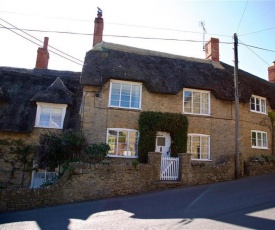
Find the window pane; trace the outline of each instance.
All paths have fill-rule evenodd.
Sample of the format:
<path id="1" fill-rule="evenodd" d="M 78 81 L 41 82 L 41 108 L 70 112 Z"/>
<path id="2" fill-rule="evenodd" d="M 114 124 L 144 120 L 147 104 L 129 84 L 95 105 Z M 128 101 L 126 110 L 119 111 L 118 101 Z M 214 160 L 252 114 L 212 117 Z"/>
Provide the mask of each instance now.
<path id="1" fill-rule="evenodd" d="M 129 142 L 128 155 L 133 156 L 137 156 L 137 152 L 138 140 L 138 133 L 135 131 L 130 131 L 129 134 Z"/>
<path id="2" fill-rule="evenodd" d="M 209 114 L 209 110 L 208 107 L 209 103 L 208 101 L 209 99 L 208 94 L 204 93 L 202 93 L 202 97 L 201 112 L 203 114 Z"/>
<path id="3" fill-rule="evenodd" d="M 262 99 L 261 102 L 261 112 L 266 113 L 266 101 Z"/>
<path id="4" fill-rule="evenodd" d="M 117 131 L 111 130 L 109 130 L 108 135 L 108 143 L 110 147 L 109 154 L 114 155 L 116 155 L 116 150 L 117 152 L 116 148 L 117 138 Z"/>
<path id="5" fill-rule="evenodd" d="M 139 97 L 140 95 L 140 86 L 134 85 L 132 87 L 132 96 Z"/>
<path id="6" fill-rule="evenodd" d="M 200 93 L 198 92 L 193 92 L 193 113 L 200 114 Z"/>
<path id="7" fill-rule="evenodd" d="M 251 110 L 255 110 L 255 101 L 254 97 L 251 97 L 251 102 L 250 100 L 251 104 Z"/>
<path id="8" fill-rule="evenodd" d="M 206 160 L 210 158 L 209 149 L 209 140 L 210 140 L 208 136 L 198 135 L 198 134 L 196 135 L 188 135 L 188 137 L 187 148 L 188 152 L 192 153 L 192 159 L 199 159 Z"/>
<path id="9" fill-rule="evenodd" d="M 50 118 L 50 114 L 41 114 L 40 117 L 39 126 L 43 126 L 48 127 L 49 125 Z"/>
<path id="10" fill-rule="evenodd" d="M 201 159 L 208 159 L 208 137 L 202 136 L 201 139 Z"/>
<path id="11" fill-rule="evenodd" d="M 165 146 L 165 137 L 157 137 L 157 145 L 160 146 Z"/>
<path id="12" fill-rule="evenodd" d="M 60 128 L 61 127 L 62 117 L 62 109 L 60 108 L 53 108 L 52 111 L 52 113 L 50 125 L 52 127 Z"/>
<path id="13" fill-rule="evenodd" d="M 128 101 L 121 101 L 121 107 L 128 107 L 126 108 L 130 107 L 130 102 Z"/>
<path id="14" fill-rule="evenodd" d="M 41 111 L 39 123 L 39 126 L 49 127 L 50 123 L 50 119 L 51 109 L 50 107 L 41 107 Z"/>
<path id="15" fill-rule="evenodd" d="M 260 111 L 260 101 L 257 97 L 256 100 L 256 111 Z"/>
<path id="16" fill-rule="evenodd" d="M 266 133 L 262 133 L 263 145 L 262 147 L 267 147 L 267 134 Z"/>
<path id="17" fill-rule="evenodd" d="M 191 108 L 192 106 L 191 107 L 192 99 L 192 92 L 190 91 L 185 91 L 184 94 L 184 112 L 190 113 L 192 112 Z"/>
<path id="18" fill-rule="evenodd" d="M 256 146 L 256 132 L 252 132 L 252 146 Z"/>
<path id="19" fill-rule="evenodd" d="M 257 134 L 257 146 L 262 146 L 262 141 L 261 134 L 259 131 Z"/>
<path id="20" fill-rule="evenodd" d="M 118 150 L 117 155 L 121 155 L 123 156 L 126 152 L 124 151 L 127 151 L 128 133 L 127 131 L 120 131 L 118 134 Z"/>

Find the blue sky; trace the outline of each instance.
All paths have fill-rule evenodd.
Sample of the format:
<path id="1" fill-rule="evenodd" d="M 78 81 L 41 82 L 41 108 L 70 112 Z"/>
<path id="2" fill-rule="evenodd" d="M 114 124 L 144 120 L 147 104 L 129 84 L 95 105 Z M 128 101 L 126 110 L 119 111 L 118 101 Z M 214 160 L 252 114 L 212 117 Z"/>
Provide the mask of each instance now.
<path id="1" fill-rule="evenodd" d="M 267 69 L 275 60 L 275 16 L 274 12 L 275 6 L 275 1 L 255 1 L 251 0 L 237 1 L 196 1 L 174 0 L 130 0 L 93 0 L 65 0 L 50 0 L 46 1 L 36 0 L 0 0 L 0 25 L 10 28 L 12 27 L 9 23 L 18 28 L 34 30 L 68 32 L 88 34 L 93 34 L 94 19 L 97 13 L 97 5 L 103 10 L 104 26 L 104 41 L 121 44 L 191 57 L 204 58 L 203 43 L 203 29 L 199 25 L 199 21 L 204 21 L 206 30 L 205 38 L 206 42 L 212 37 L 220 38 L 220 60 L 233 66 L 233 34 L 237 32 L 240 44 L 239 48 L 239 68 L 249 72 L 267 80 Z M 0 28 L 0 65 L 33 69 L 35 65 L 37 50 L 38 46 L 5 28 Z M 92 35 L 86 35 L 61 33 L 26 31 L 31 37 L 17 30 L 12 30 L 41 45 L 40 41 L 36 41 L 33 37 L 43 41 L 44 36 L 48 36 L 50 45 L 84 62 L 85 53 L 92 48 Z M 71 62 L 50 52 L 49 69 L 81 71 L 82 65 Z M 142 37 L 147 39 L 137 39 L 131 37 Z M 110 35 L 127 36 L 125 37 L 115 37 Z M 247 47 L 247 45 L 254 46 L 258 48 Z M 181 41 L 174 41 L 169 39 L 176 39 Z"/>

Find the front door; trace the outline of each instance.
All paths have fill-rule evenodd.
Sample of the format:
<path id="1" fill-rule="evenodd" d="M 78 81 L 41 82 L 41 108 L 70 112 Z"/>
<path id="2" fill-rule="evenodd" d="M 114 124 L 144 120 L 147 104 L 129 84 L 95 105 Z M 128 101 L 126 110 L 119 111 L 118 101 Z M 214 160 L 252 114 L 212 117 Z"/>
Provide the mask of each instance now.
<path id="1" fill-rule="evenodd" d="M 157 152 L 161 152 L 162 153 L 162 157 L 170 157 L 170 153 L 171 139 L 170 133 L 166 132 L 157 132 L 156 139 L 156 147 L 155 151 Z"/>

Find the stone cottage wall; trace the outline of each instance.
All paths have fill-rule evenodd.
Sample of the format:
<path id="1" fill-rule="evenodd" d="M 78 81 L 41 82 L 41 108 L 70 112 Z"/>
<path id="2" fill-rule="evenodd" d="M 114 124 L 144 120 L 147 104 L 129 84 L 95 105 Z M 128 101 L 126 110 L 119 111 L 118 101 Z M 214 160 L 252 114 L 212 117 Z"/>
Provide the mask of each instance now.
<path id="1" fill-rule="evenodd" d="M 182 113 L 183 91 L 181 90 L 177 95 L 150 93 L 143 84 L 142 89 L 142 110 L 124 109 L 108 107 L 110 81 L 102 86 L 104 87 L 84 86 L 84 93 L 82 121 L 82 129 L 90 142 L 106 142 L 106 136 L 107 128 L 119 128 L 138 129 L 138 120 L 141 111 L 156 111 L 165 112 Z M 211 93 L 211 116 L 191 115 L 187 115 L 189 124 L 188 129 L 188 133 L 194 133 L 210 135 L 210 156 L 212 164 L 215 166 L 221 157 L 234 155 L 235 141 L 235 123 L 234 119 L 235 113 L 235 104 L 231 101 L 219 100 Z M 239 116 L 240 144 L 239 149 L 245 160 L 257 154 L 271 155 L 271 148 L 265 149 L 256 149 L 251 147 L 251 130 L 256 130 L 268 132 L 268 139 L 269 147 L 271 143 L 270 121 L 267 114 L 263 114 L 251 112 L 249 103 L 240 103 L 239 110 Z M 267 101 L 267 110 L 270 111 L 271 109 Z"/>

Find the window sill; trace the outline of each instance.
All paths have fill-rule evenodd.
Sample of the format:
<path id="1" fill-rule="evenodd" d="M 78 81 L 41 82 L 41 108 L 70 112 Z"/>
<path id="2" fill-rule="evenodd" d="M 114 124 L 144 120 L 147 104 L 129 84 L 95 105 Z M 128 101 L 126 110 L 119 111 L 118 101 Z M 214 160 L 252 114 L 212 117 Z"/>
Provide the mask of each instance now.
<path id="1" fill-rule="evenodd" d="M 107 155 L 108 157 L 113 158 L 125 158 L 130 159 L 128 158 L 135 159 L 139 157 L 137 156 L 128 156 L 114 155 Z"/>
<path id="2" fill-rule="evenodd" d="M 267 113 L 262 112 L 258 111 L 250 110 L 250 112 L 257 113 L 258 114 L 267 115 Z"/>
<path id="3" fill-rule="evenodd" d="M 207 117 L 211 117 L 211 114 L 202 114 L 188 113 L 183 113 L 185 112 L 181 113 L 185 115 L 199 116 L 201 117 L 202 116 Z"/>
<path id="4" fill-rule="evenodd" d="M 269 148 L 265 147 L 261 147 L 253 146 L 250 148 L 257 149 L 269 150 Z"/>
<path id="5" fill-rule="evenodd" d="M 139 108 L 133 108 L 123 107 L 119 107 L 108 105 L 108 108 L 116 109 L 123 110 L 127 110 L 134 111 L 132 110 L 136 111 L 140 111 L 143 109 Z"/>
<path id="6" fill-rule="evenodd" d="M 200 161 L 208 162 L 212 162 L 212 160 L 208 159 L 191 159 L 191 161 L 199 161 L 202 162 Z"/>
<path id="7" fill-rule="evenodd" d="M 63 128 L 52 127 L 38 126 L 34 126 L 34 128 L 48 129 L 57 129 L 62 130 Z"/>

